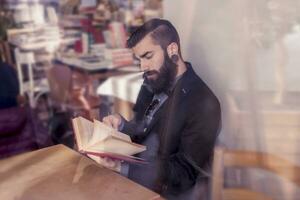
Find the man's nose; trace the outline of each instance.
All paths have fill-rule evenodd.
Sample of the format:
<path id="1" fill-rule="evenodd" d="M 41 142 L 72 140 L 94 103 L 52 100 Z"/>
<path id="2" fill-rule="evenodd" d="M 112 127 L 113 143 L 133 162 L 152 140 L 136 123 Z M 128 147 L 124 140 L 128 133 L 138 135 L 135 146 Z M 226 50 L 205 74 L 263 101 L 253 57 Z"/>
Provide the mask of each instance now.
<path id="1" fill-rule="evenodd" d="M 149 69 L 149 65 L 147 64 L 148 63 L 142 60 L 140 62 L 140 67 L 143 72 L 150 70 Z"/>

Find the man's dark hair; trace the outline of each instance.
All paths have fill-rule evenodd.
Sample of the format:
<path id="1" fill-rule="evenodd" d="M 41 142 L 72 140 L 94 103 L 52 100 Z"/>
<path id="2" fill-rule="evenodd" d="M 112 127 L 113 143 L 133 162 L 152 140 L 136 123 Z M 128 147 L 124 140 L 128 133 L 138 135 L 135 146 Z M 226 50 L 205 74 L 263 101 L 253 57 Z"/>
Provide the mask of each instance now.
<path id="1" fill-rule="evenodd" d="M 129 39 L 127 41 L 127 46 L 128 48 L 132 48 L 138 44 L 144 37 L 150 33 L 152 38 L 154 42 L 162 47 L 162 49 L 166 50 L 167 46 L 173 42 L 177 43 L 179 50 L 179 54 L 181 57 L 180 46 L 180 41 L 178 33 L 174 26 L 168 21 L 167 20 L 159 19 L 155 18 L 148 21 L 141 26 L 136 29 L 131 35 Z"/>

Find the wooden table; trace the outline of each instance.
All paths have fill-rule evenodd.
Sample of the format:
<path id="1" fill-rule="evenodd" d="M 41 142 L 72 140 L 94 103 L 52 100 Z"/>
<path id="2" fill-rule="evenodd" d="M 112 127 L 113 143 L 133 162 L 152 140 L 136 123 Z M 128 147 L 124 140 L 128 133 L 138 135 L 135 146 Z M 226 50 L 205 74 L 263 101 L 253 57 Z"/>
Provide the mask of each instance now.
<path id="1" fill-rule="evenodd" d="M 23 154 L 0 161 L 0 199 L 11 200 L 11 199 L 18 200 L 26 199 L 35 200 L 46 199 L 64 200 L 69 199 L 76 200 L 80 200 L 84 199 L 89 200 L 97 199 L 118 200 L 162 199 L 159 195 L 135 183 L 120 175 L 97 164 L 93 161 L 70 149 L 62 145 L 57 145 L 51 147 L 28 153 Z"/>

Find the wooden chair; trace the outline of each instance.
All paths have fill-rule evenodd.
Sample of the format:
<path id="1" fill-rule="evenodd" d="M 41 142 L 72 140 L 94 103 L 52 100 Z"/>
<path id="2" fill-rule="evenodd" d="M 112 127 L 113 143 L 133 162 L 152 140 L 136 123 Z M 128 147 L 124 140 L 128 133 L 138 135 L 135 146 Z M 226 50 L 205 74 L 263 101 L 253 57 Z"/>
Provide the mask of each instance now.
<path id="1" fill-rule="evenodd" d="M 49 87 L 47 79 L 44 77 L 40 77 L 36 78 L 34 72 L 35 74 L 35 69 L 37 69 L 35 56 L 33 52 L 21 52 L 19 48 L 15 48 L 14 52 L 15 54 L 16 64 L 18 75 L 20 91 L 20 95 L 22 96 L 26 94 L 28 97 L 31 108 L 36 108 L 38 100 L 43 94 L 47 94 L 49 91 Z M 26 67 L 28 68 L 23 68 L 24 65 L 28 66 Z M 25 79 L 26 76 L 28 76 L 28 80 Z M 45 70 L 43 69 L 38 69 L 41 70 Z"/>
<path id="2" fill-rule="evenodd" d="M 49 82 L 50 90 L 50 99 L 54 107 L 60 107 L 64 111 L 71 111 L 72 115 L 76 116 L 77 115 L 82 115 L 87 118 L 91 119 L 98 118 L 98 112 L 99 106 L 101 102 L 99 97 L 91 96 L 87 94 L 87 86 L 88 88 L 87 82 L 84 77 L 83 77 L 78 73 L 73 73 L 68 66 L 61 65 L 56 64 L 47 70 L 46 73 Z"/>
<path id="3" fill-rule="evenodd" d="M 226 168 L 231 168 L 235 167 L 244 168 L 258 168 L 269 171 L 294 183 L 298 186 L 300 186 L 300 167 L 296 166 L 289 161 L 272 154 L 250 151 L 237 150 L 233 150 L 225 149 L 220 147 L 216 147 L 214 154 L 213 168 L 212 185 L 212 200 L 272 200 L 267 195 L 259 192 L 252 191 L 248 189 L 244 188 L 224 188 L 224 173 Z"/>

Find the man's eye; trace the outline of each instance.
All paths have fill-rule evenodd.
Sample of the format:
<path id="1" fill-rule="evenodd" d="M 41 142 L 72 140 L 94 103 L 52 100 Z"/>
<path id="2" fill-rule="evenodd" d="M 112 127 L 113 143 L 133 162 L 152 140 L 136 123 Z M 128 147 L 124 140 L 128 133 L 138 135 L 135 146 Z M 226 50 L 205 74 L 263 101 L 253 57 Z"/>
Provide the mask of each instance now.
<path id="1" fill-rule="evenodd" d="M 149 55 L 145 57 L 147 59 L 151 59 L 153 56 L 154 55 Z"/>

